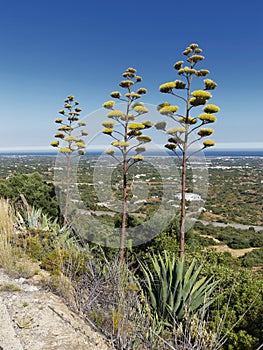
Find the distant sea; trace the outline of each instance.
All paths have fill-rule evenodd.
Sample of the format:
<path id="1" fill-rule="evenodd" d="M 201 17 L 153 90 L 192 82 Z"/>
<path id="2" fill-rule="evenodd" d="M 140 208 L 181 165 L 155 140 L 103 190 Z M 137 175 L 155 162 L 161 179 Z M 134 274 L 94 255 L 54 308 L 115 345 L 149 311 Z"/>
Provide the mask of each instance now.
<path id="1" fill-rule="evenodd" d="M 243 149 L 245 150 L 230 149 L 218 150 L 214 149 L 210 149 L 204 152 L 206 157 L 263 157 L 263 149 Z M 53 156 L 57 156 L 57 152 L 47 151 L 11 151 L 9 152 L 0 152 L 0 156 Z M 101 155 L 103 151 L 99 151 L 93 150 L 95 151 L 87 151 L 85 156 L 89 156 L 96 157 Z M 164 155 L 163 153 L 159 153 L 147 151 L 147 155 L 145 152 L 145 156 L 155 156 Z M 173 152 L 166 151 L 167 155 L 173 155 Z"/>

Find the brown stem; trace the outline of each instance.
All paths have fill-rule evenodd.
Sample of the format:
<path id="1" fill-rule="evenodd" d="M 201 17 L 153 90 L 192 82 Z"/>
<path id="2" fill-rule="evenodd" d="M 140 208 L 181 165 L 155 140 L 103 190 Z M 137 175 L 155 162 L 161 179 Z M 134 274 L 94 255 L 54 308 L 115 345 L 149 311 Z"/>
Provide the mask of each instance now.
<path id="1" fill-rule="evenodd" d="M 127 211 L 127 167 L 126 152 L 124 153 L 123 172 L 123 201 L 122 220 L 121 234 L 120 251 L 120 263 L 121 265 L 124 263 L 125 241 L 126 243 L 126 231 Z"/>
<path id="2" fill-rule="evenodd" d="M 64 218 L 63 225 L 65 226 L 67 223 L 68 210 L 69 204 L 69 200 L 70 182 L 70 153 L 68 153 L 67 156 L 67 180 L 66 185 L 67 183 L 66 192 L 66 196 L 65 207 Z"/>
<path id="3" fill-rule="evenodd" d="M 183 260 L 185 251 L 185 230 L 186 210 L 186 169 L 186 142 L 184 143 L 183 156 L 182 165 L 181 182 L 182 180 L 181 187 L 181 208 L 180 229 L 180 255 L 179 253 L 180 260 Z"/>
<path id="4" fill-rule="evenodd" d="M 187 123 L 189 117 L 190 105 L 190 96 L 191 98 L 190 88 L 192 79 L 192 75 L 186 80 L 188 81 L 187 92 L 186 115 L 186 128 L 184 141 L 183 148 L 183 156 L 182 165 L 181 182 L 182 180 L 181 187 L 181 207 L 180 230 L 180 244 L 179 257 L 181 261 L 184 259 L 185 251 L 185 233 L 186 211 L 186 185 L 187 163 L 187 156 L 188 142 L 189 130 L 189 126 Z"/>
<path id="5" fill-rule="evenodd" d="M 121 235 L 120 250 L 120 259 L 119 261 L 120 265 L 124 265 L 125 253 L 126 234 L 127 218 L 127 149 L 125 146 L 122 153 L 123 155 L 123 198 L 122 219 Z M 127 131 L 128 133 L 128 117 L 130 105 L 131 101 L 129 96 L 128 100 L 126 113 L 126 117 L 124 129 L 124 141 L 127 142 L 128 138 Z M 130 92 L 130 88 L 128 88 L 129 94 Z"/>

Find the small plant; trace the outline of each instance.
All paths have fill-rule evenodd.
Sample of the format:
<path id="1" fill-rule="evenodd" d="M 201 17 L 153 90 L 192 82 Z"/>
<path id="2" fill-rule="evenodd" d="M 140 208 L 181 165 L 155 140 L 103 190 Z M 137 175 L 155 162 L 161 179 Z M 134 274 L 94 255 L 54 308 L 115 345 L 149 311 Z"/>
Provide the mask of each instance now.
<path id="1" fill-rule="evenodd" d="M 12 292 L 21 291 L 21 290 L 22 289 L 17 286 L 13 284 L 0 284 L 0 291 L 3 291 L 1 292 L 6 291 L 4 292 L 8 291 Z"/>
<path id="2" fill-rule="evenodd" d="M 25 317 L 20 318 L 16 320 L 16 322 L 17 326 L 21 329 L 29 329 L 33 326 L 32 325 L 33 318 L 25 316 Z"/>

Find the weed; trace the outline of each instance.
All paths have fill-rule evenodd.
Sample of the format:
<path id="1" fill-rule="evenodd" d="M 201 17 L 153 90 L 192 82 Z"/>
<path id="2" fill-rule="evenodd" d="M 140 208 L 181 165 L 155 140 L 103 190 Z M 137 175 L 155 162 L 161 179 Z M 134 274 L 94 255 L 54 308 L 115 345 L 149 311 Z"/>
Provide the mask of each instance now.
<path id="1" fill-rule="evenodd" d="M 0 284 L 0 291 L 6 291 L 4 292 L 8 291 L 12 292 L 21 291 L 21 290 L 22 289 L 17 286 L 13 284 Z"/>

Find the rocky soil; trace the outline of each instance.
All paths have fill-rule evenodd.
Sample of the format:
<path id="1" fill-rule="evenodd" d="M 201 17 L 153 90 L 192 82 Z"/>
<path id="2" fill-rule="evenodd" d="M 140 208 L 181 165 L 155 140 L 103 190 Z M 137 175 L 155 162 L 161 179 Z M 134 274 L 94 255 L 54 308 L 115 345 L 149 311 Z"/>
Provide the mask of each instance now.
<path id="1" fill-rule="evenodd" d="M 6 275 L 2 269 L 0 269 L 0 350 L 97 350 L 108 350 L 112 349 L 107 343 L 103 336 L 97 333 L 78 316 L 65 305 L 60 298 L 42 288 L 38 278 L 25 279 L 23 278 L 12 278 Z"/>

